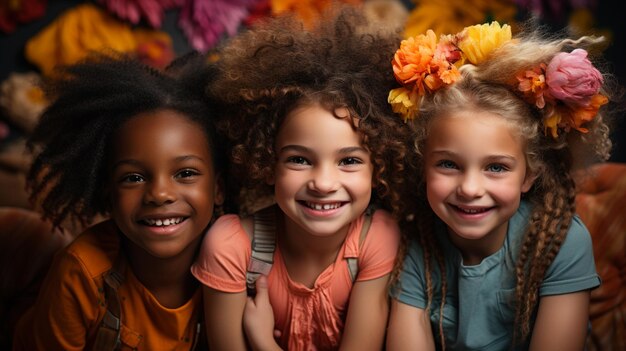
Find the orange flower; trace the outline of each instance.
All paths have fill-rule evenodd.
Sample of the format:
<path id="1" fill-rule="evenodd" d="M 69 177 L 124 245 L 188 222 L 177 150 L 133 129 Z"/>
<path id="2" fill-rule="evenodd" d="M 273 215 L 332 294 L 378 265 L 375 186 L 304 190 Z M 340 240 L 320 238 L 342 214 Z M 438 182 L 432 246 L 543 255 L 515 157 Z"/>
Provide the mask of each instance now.
<path id="1" fill-rule="evenodd" d="M 394 74 L 397 80 L 403 85 L 408 84 L 415 83 L 419 90 L 420 94 L 424 94 L 424 89 L 422 83 L 426 75 L 430 73 L 430 65 L 434 55 L 437 43 L 436 37 L 433 31 L 429 30 L 425 35 L 421 35 L 407 39 L 402 41 L 400 47 L 396 52 L 392 63 Z"/>
<path id="2" fill-rule="evenodd" d="M 545 131 L 549 130 L 553 138 L 558 138 L 558 128 L 560 128 L 567 132 L 574 129 L 582 133 L 587 133 L 588 129 L 581 126 L 585 123 L 593 120 L 597 114 L 600 107 L 608 102 L 608 98 L 601 94 L 596 94 L 591 99 L 591 101 L 588 106 L 583 106 L 573 109 L 567 105 L 563 104 L 554 107 L 554 111 L 545 118 L 543 122 Z"/>
<path id="3" fill-rule="evenodd" d="M 571 115 L 570 122 L 570 126 L 575 129 L 581 132 L 585 133 L 589 130 L 580 126 L 585 123 L 591 121 L 597 114 L 600 107 L 608 102 L 608 98 L 601 94 L 597 94 L 592 97 L 590 102 L 588 106 L 583 106 L 573 110 Z"/>
<path id="4" fill-rule="evenodd" d="M 545 106 L 545 97 L 547 93 L 547 86 L 545 80 L 545 75 L 546 65 L 542 63 L 538 66 L 517 75 L 516 76 L 519 82 L 518 90 L 522 92 L 526 100 L 541 109 Z"/>

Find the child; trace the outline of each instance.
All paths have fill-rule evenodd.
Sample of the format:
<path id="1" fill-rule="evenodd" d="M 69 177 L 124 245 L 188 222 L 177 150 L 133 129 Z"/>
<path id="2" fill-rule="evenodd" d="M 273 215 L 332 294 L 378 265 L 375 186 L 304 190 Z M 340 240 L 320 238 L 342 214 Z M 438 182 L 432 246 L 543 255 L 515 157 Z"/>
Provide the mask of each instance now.
<path id="1" fill-rule="evenodd" d="M 269 215 L 270 234 L 269 245 L 275 245 L 271 270 L 257 270 L 268 276 L 260 281 L 259 294 L 246 305 L 246 272 L 251 260 L 251 238 L 256 229 L 252 219 L 229 215 L 219 218 L 206 236 L 198 259 L 192 268 L 194 275 L 205 284 L 205 313 L 211 350 L 244 350 L 248 341 L 252 349 L 327 350 L 339 349 L 378 350 L 382 348 L 388 313 L 387 285 L 395 260 L 400 237 L 396 219 L 405 211 L 399 195 L 411 186 L 403 177 L 415 164 L 407 146 L 411 130 L 394 116 L 384 97 L 395 82 L 385 71 L 394 49 L 395 34 L 372 31 L 358 10 L 346 8 L 308 32 L 291 18 L 279 18 L 242 34 L 223 48 L 219 75 L 211 86 L 212 94 L 223 98 L 226 128 L 233 141 L 233 161 L 239 168 L 234 170 L 253 195 L 269 188 L 277 205 L 258 211 Z M 379 209 L 373 213 L 369 231 L 362 229 L 367 221 L 366 208 L 375 203 Z M 353 281 L 348 264 L 351 258 L 357 258 L 358 275 Z M 245 310 L 246 329 L 241 328 Z"/>
<path id="2" fill-rule="evenodd" d="M 387 346 L 390 350 L 407 349 L 492 350 L 521 349 L 542 350 L 583 350 L 587 327 L 590 290 L 601 284 L 595 269 L 590 235 L 574 210 L 575 186 L 570 172 L 575 164 L 582 165 L 596 157 L 606 161 L 610 147 L 604 109 L 598 109 L 609 100 L 601 88 L 605 79 L 589 60 L 585 50 L 573 47 L 594 42 L 593 38 L 549 41 L 531 35 L 511 39 L 510 27 L 493 23 L 469 27 L 455 36 L 442 36 L 438 43 L 432 32 L 403 42 L 392 63 L 396 77 L 404 86 L 390 93 L 389 100 L 406 119 L 414 118 L 419 153 L 424 157 L 425 193 L 430 209 L 418 217 L 417 238 L 409 249 L 392 304 Z M 424 66 L 410 66 L 411 53 L 417 53 Z M 408 101 L 411 95 L 416 105 L 401 104 Z"/>
<path id="3" fill-rule="evenodd" d="M 92 350 L 132 349 L 137 350 L 197 350 L 206 342 L 201 340 L 202 300 L 200 285 L 189 270 L 200 246 L 203 236 L 223 198 L 218 181 L 220 146 L 214 134 L 211 106 L 203 91 L 213 71 L 199 55 L 182 60 L 161 73 L 129 58 L 113 56 L 96 57 L 66 68 L 51 88 L 55 101 L 46 111 L 31 141 L 34 147 L 41 147 L 29 175 L 34 198 L 41 198 L 44 215 L 58 225 L 68 216 L 87 221 L 100 213 L 111 218 L 89 228 L 57 256 L 43 284 L 34 308 L 22 318 L 16 332 L 14 350 Z"/>

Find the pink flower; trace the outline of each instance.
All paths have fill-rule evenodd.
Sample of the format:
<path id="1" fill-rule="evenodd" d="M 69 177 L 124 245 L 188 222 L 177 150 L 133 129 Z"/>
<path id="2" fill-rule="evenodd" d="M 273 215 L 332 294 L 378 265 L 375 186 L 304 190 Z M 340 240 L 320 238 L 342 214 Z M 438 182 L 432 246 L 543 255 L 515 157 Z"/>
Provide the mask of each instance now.
<path id="1" fill-rule="evenodd" d="M 575 107 L 588 105 L 594 95 L 598 93 L 603 83 L 603 79 L 601 74 L 591 63 L 587 58 L 587 52 L 582 49 L 576 49 L 570 53 L 559 53 L 553 57 L 546 70 L 546 81 L 549 93 L 555 98 L 560 100 L 567 104 Z"/>

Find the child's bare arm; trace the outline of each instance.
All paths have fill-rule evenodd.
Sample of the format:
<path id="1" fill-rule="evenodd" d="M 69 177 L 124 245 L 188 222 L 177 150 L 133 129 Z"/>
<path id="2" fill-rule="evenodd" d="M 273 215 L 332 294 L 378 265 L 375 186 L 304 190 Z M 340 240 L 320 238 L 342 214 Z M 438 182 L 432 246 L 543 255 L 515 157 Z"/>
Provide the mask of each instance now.
<path id="1" fill-rule="evenodd" d="M 355 282 L 351 293 L 345 327 L 340 346 L 340 350 L 379 350 L 383 349 L 383 345 L 389 310 L 388 291 L 389 274 L 382 277 L 367 281 Z"/>
<path id="2" fill-rule="evenodd" d="M 244 309 L 246 301 L 246 292 L 234 293 L 227 293 L 218 291 L 204 286 L 203 288 L 204 308 L 207 337 L 210 350 L 246 351 L 246 344 L 242 322 Z"/>
<path id="3" fill-rule="evenodd" d="M 248 298 L 245 308 L 244 315 L 244 327 L 246 335 L 252 349 L 256 351 L 268 351 L 272 350 L 277 351 L 282 350 L 275 340 L 276 333 L 274 329 L 275 324 L 273 311 L 269 299 L 267 280 L 266 276 L 260 276 L 256 283 L 256 296 L 253 298 Z"/>
<path id="4" fill-rule="evenodd" d="M 401 350 L 435 350 L 434 342 L 431 325 L 426 311 L 403 303 L 392 298 L 386 344 L 388 350 L 392 351 Z"/>
<path id="5" fill-rule="evenodd" d="M 584 348 L 589 318 L 589 306 L 590 292 L 587 290 L 574 293 L 541 297 L 537 316 L 532 335 L 530 347 L 530 351 L 539 350 L 583 350 Z"/>

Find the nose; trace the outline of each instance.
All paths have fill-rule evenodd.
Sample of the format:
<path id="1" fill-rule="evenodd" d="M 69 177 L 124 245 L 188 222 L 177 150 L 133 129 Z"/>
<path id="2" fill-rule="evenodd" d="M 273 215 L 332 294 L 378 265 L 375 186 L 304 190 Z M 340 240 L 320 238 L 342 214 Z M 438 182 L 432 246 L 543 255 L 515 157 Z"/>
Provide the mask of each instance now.
<path id="1" fill-rule="evenodd" d="M 460 183 L 457 188 L 457 192 L 458 196 L 465 198 L 475 198 L 483 196 L 485 191 L 484 184 L 484 179 L 479 172 L 470 171 L 472 172 L 467 172 L 463 175 Z"/>
<path id="2" fill-rule="evenodd" d="M 168 178 L 169 177 L 156 177 L 151 180 L 147 182 L 146 187 L 144 194 L 144 203 L 158 206 L 174 202 L 176 198 L 173 186 Z"/>
<path id="3" fill-rule="evenodd" d="M 328 166 L 317 166 L 313 172 L 310 180 L 308 183 L 308 189 L 315 192 L 323 194 L 327 193 L 331 193 L 338 190 L 340 182 L 339 179 L 338 171 L 336 167 Z"/>

